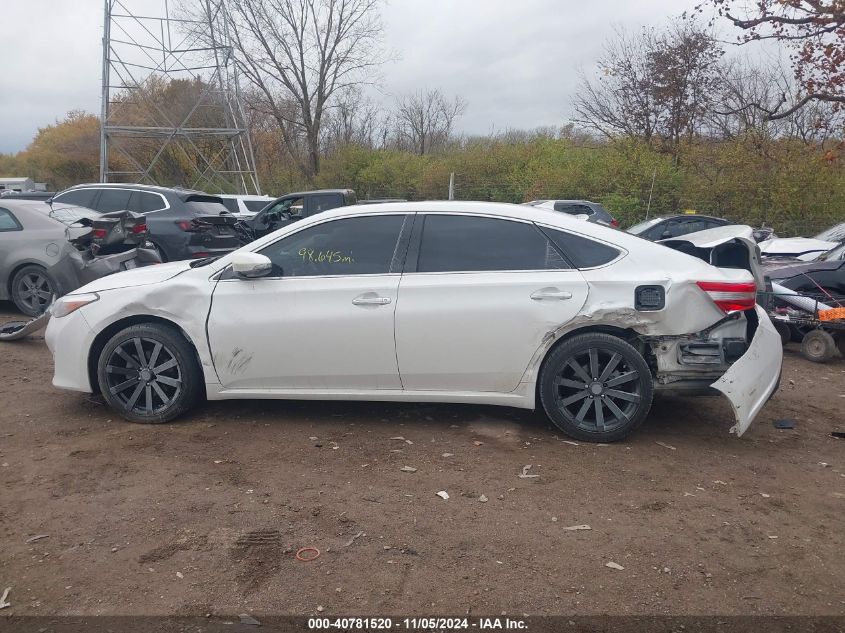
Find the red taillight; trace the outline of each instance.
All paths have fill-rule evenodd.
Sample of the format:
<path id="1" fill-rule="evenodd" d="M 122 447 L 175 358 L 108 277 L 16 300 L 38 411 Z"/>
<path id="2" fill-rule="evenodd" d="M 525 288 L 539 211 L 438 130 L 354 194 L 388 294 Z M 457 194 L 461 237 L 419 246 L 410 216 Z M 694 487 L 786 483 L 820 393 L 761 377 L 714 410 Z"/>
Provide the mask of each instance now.
<path id="1" fill-rule="evenodd" d="M 617 219 L 613 218 L 610 223 L 611 225 L 612 226 L 618 228 L 619 226 L 619 222 Z"/>
<path id="2" fill-rule="evenodd" d="M 196 228 L 192 220 L 178 220 L 174 223 L 182 230 L 188 232 L 192 232 L 196 230 Z"/>
<path id="3" fill-rule="evenodd" d="M 105 238 L 107 234 L 107 230 L 102 228 L 96 228 L 92 230 L 92 237 L 98 239 L 103 239 Z"/>
<path id="4" fill-rule="evenodd" d="M 138 224 L 133 227 L 132 226 L 131 233 L 134 234 L 138 234 L 143 233 L 147 231 L 147 226 L 144 222 L 144 224 Z"/>
<path id="5" fill-rule="evenodd" d="M 706 292 L 713 302 L 725 313 L 753 309 L 756 303 L 756 284 L 752 282 L 716 282 L 700 281 L 696 284 Z"/>

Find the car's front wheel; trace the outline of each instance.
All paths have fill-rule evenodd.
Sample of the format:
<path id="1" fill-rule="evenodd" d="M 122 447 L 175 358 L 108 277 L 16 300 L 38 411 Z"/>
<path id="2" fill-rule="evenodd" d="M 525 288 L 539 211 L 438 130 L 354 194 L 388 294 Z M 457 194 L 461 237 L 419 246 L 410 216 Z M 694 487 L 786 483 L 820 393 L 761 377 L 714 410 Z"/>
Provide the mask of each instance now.
<path id="1" fill-rule="evenodd" d="M 653 379 L 647 363 L 635 348 L 620 338 L 600 333 L 589 333 L 575 336 L 561 344 L 552 351 L 544 363 L 539 376 L 539 394 L 544 410 L 557 427 L 571 437 L 586 441 L 609 442 L 622 439 L 638 428 L 650 410 L 653 394 Z"/>
<path id="2" fill-rule="evenodd" d="M 129 421 L 140 423 L 164 423 L 188 411 L 200 395 L 203 381 L 201 371 L 191 346 L 181 333 L 172 327 L 156 323 L 145 323 L 131 326 L 117 333 L 107 342 L 98 359 L 98 379 L 102 395 L 110 405 Z"/>

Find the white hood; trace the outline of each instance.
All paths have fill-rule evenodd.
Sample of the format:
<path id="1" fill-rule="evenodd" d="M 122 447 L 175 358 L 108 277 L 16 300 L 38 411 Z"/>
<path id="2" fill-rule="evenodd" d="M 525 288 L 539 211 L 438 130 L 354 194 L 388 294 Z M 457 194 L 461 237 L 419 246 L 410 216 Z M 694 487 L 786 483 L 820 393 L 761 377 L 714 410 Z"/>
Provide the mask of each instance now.
<path id="1" fill-rule="evenodd" d="M 72 294 L 77 294 L 89 292 L 99 292 L 119 288 L 134 287 L 160 283 L 190 269 L 190 261 L 179 261 L 169 263 L 146 266 L 105 276 L 90 283 L 76 290 Z"/>
<path id="2" fill-rule="evenodd" d="M 822 253 L 830 250 L 839 244 L 836 242 L 832 242 L 811 238 L 795 237 L 797 238 L 775 238 L 764 241 L 759 244 L 761 251 L 764 256 L 793 256 L 810 261 Z"/>

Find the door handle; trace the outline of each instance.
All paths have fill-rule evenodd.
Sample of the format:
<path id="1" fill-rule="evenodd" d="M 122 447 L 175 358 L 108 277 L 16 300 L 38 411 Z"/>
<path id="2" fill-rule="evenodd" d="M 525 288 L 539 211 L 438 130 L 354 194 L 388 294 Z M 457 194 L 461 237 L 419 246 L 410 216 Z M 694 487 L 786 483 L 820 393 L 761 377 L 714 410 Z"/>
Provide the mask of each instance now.
<path id="1" fill-rule="evenodd" d="M 371 297 L 357 297 L 352 300 L 353 305 L 386 305 L 391 303 L 391 298 L 378 296 L 374 297 L 370 296 Z"/>
<path id="2" fill-rule="evenodd" d="M 555 288 L 547 288 L 536 291 L 530 295 L 530 298 L 534 300 L 567 300 L 572 298 L 572 293 L 567 291 L 561 291 Z"/>

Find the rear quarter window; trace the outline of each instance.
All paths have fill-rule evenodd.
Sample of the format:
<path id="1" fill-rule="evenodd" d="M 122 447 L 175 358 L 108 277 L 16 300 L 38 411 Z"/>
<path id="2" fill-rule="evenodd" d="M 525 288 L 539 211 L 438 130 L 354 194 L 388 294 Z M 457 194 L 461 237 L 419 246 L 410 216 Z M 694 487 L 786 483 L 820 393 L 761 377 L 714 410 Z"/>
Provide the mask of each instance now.
<path id="1" fill-rule="evenodd" d="M 576 268 L 592 268 L 607 264 L 619 257 L 621 251 L 609 245 L 578 235 L 546 227 L 540 227 L 568 261 Z"/>
<path id="2" fill-rule="evenodd" d="M 22 230 L 22 227 L 12 213 L 8 210 L 4 208 L 0 208 L 0 232 L 17 231 Z"/>

